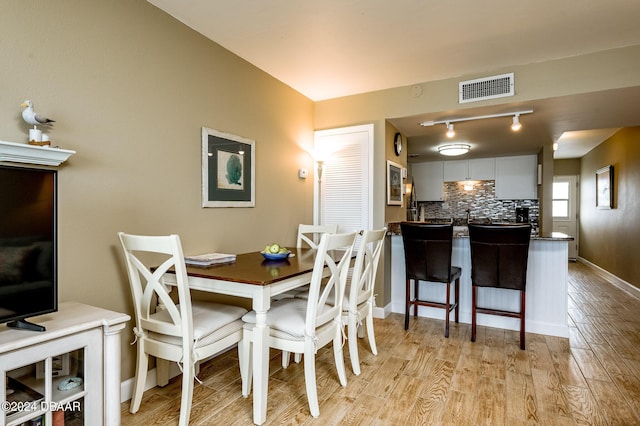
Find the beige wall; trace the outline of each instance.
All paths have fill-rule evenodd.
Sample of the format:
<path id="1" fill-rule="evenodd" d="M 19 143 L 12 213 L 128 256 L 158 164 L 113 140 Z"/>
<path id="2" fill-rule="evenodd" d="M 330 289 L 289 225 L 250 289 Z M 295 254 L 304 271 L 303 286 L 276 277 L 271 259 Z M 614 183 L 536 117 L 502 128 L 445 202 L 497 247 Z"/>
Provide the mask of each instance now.
<path id="1" fill-rule="evenodd" d="M 406 220 L 407 199 L 403 196 L 403 202 L 401 206 L 391 205 L 386 205 L 386 178 L 386 160 L 389 160 L 406 168 L 407 164 L 406 138 L 402 139 L 405 141 L 403 149 L 399 156 L 395 156 L 394 145 L 394 136 L 398 131 L 394 126 L 389 123 L 385 123 L 385 175 L 385 222 L 396 222 Z M 405 179 L 402 183 L 408 183 Z"/>
<path id="2" fill-rule="evenodd" d="M 633 285 L 640 288 L 640 262 L 638 262 L 638 250 L 640 246 L 640 199 L 639 195 L 640 175 L 640 126 L 621 130 L 582 158 L 580 174 L 581 189 L 580 212 L 580 241 L 579 256 L 593 263 Z M 607 165 L 614 166 L 614 208 L 604 210 L 595 208 L 595 171 Z"/>
<path id="3" fill-rule="evenodd" d="M 553 164 L 554 170 L 554 176 L 561 176 L 580 175 L 580 167 L 581 159 L 561 159 L 559 160 L 554 160 Z"/>
<path id="4" fill-rule="evenodd" d="M 193 254 L 210 251 L 241 252 L 262 249 L 267 242 L 295 243 L 296 224 L 312 221 L 313 195 L 313 175 L 303 181 L 296 176 L 299 166 L 314 171 L 311 159 L 299 145 L 313 143 L 313 102 L 143 1 L 117 0 L 43 1 L 3 2 L 0 25 L 0 140 L 26 143 L 28 127 L 20 117 L 20 103 L 31 98 L 36 108 L 57 121 L 50 133 L 54 145 L 78 151 L 59 170 L 59 300 L 74 300 L 132 314 L 129 290 L 116 237 L 118 231 L 147 234 L 180 233 L 185 251 Z M 205 126 L 256 140 L 256 208 L 201 209 L 201 127 Z M 123 380 L 133 376 L 134 366 L 131 327 L 123 335 Z"/>

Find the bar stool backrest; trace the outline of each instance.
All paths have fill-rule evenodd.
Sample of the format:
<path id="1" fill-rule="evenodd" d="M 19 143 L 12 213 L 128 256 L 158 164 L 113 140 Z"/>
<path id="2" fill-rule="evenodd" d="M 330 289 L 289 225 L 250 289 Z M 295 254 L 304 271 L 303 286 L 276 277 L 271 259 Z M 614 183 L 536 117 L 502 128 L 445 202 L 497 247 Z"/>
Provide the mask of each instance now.
<path id="1" fill-rule="evenodd" d="M 471 272 L 472 284 L 481 287 L 490 287 L 520 290 L 524 290 L 526 286 L 526 277 L 531 230 L 531 224 L 515 225 L 477 225 L 469 224 L 469 234 L 471 249 Z"/>
<path id="2" fill-rule="evenodd" d="M 407 279 L 436 282 L 451 282 L 451 265 L 453 226 L 449 224 L 431 224 L 407 222 L 401 222 L 401 231 L 404 245 L 406 273 Z"/>

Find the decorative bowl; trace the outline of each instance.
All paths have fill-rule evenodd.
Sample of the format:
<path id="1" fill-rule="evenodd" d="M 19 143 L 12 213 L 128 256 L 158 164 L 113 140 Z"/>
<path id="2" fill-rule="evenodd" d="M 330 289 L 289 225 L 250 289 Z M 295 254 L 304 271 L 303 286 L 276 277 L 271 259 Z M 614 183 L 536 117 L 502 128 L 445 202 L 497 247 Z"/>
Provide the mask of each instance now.
<path id="1" fill-rule="evenodd" d="M 283 253 L 269 253 L 262 251 L 260 252 L 265 259 L 270 260 L 280 260 L 288 258 L 291 253 L 292 252 L 288 251 Z"/>

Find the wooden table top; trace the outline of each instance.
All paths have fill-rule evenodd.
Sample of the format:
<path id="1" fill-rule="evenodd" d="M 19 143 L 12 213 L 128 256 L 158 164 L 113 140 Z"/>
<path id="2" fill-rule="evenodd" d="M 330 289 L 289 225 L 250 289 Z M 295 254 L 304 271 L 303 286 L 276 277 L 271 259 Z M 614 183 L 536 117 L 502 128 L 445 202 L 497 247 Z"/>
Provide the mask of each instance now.
<path id="1" fill-rule="evenodd" d="M 267 285 L 293 277 L 311 272 L 314 266 L 316 250 L 304 248 L 292 248 L 291 251 L 294 256 L 281 260 L 267 260 L 258 252 L 238 254 L 235 262 L 209 266 L 199 266 L 187 265 L 187 274 L 190 276 L 259 285 Z"/>

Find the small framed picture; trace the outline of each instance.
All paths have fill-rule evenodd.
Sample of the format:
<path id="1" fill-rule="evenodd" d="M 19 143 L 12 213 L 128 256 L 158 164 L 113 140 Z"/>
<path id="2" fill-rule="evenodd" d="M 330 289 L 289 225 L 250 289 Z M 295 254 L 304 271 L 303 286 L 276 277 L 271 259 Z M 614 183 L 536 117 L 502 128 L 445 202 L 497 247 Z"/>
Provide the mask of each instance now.
<path id="1" fill-rule="evenodd" d="M 238 136 L 203 127 L 202 132 L 202 207 L 255 207 L 255 141 Z"/>
<path id="2" fill-rule="evenodd" d="M 613 165 L 609 165 L 596 170 L 596 207 L 602 209 L 612 209 L 614 205 Z"/>
<path id="3" fill-rule="evenodd" d="M 403 193 L 402 174 L 403 170 L 402 166 L 394 162 L 387 160 L 387 205 L 395 205 L 402 206 Z"/>

